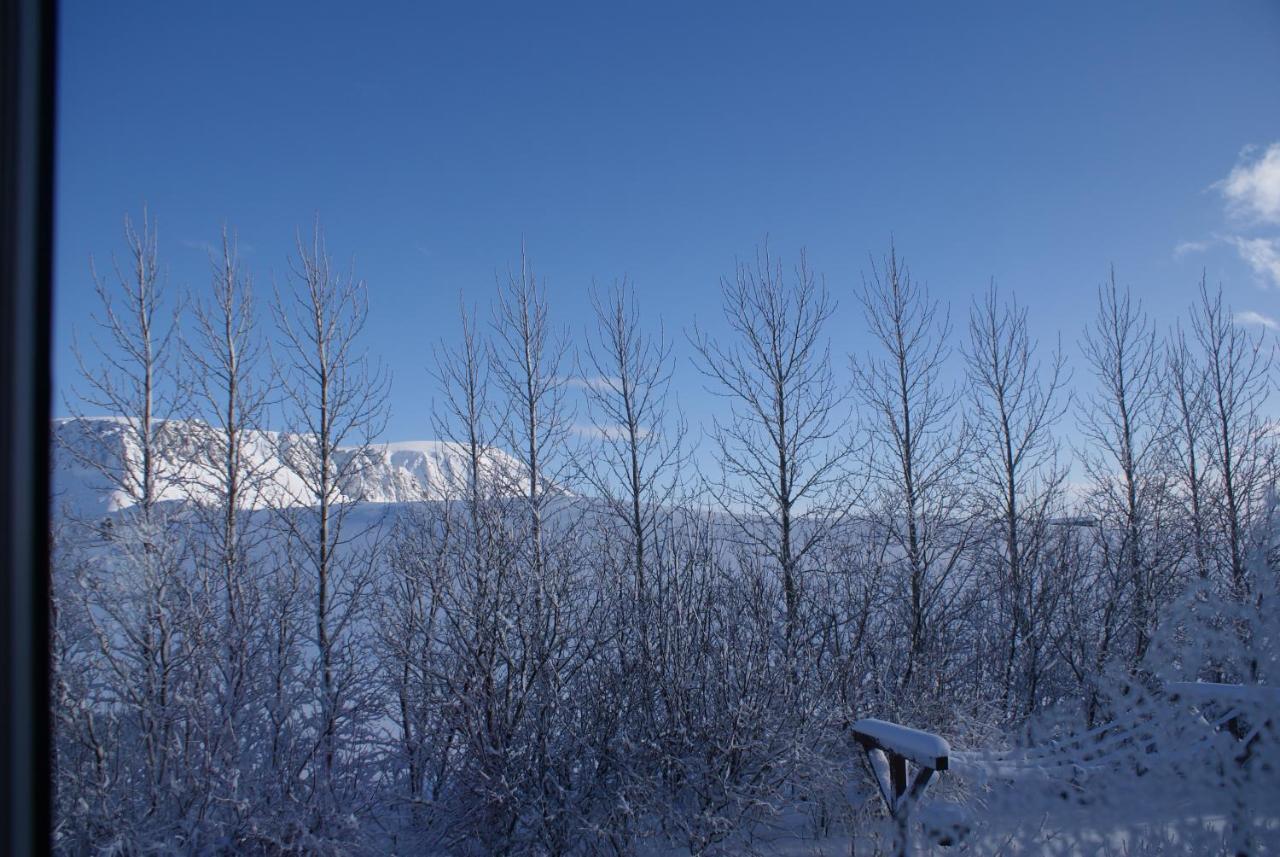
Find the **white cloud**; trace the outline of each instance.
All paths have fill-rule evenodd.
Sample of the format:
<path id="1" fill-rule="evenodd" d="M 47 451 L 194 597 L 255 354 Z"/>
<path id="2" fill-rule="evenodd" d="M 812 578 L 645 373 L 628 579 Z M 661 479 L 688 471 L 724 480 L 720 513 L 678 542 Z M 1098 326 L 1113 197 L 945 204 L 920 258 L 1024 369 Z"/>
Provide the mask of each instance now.
<path id="1" fill-rule="evenodd" d="M 199 251 L 203 254 L 211 257 L 220 258 L 222 254 L 222 246 L 209 241 L 189 239 L 179 239 L 179 245 L 186 248 Z M 252 254 L 256 251 L 254 245 L 239 242 L 233 233 L 231 237 L 231 244 L 236 254 L 241 257 Z"/>
<path id="2" fill-rule="evenodd" d="M 1280 236 L 1275 236 L 1274 227 L 1280 226 L 1280 142 L 1274 142 L 1265 147 L 1249 146 L 1242 150 L 1236 164 L 1226 177 L 1210 186 L 1223 196 L 1227 217 L 1234 222 L 1235 234 L 1214 234 L 1203 239 L 1182 242 L 1173 249 L 1174 259 L 1201 252 L 1222 242 L 1234 247 L 1239 257 L 1264 284 L 1280 288 Z M 1246 323 L 1260 324 L 1261 315 L 1253 314 Z"/>
<path id="3" fill-rule="evenodd" d="M 591 424 L 583 424 L 579 423 L 572 426 L 573 433 L 583 437 L 604 440 L 627 440 L 627 431 L 625 425 L 617 424 L 599 426 Z M 648 438 L 649 433 L 648 429 L 640 428 L 638 432 L 638 439 Z"/>
<path id="4" fill-rule="evenodd" d="M 1234 235 L 1230 240 L 1240 256 L 1253 270 L 1257 275 L 1270 281 L 1272 285 L 1280 287 L 1280 239 L 1260 238 L 1248 238 Z"/>
<path id="5" fill-rule="evenodd" d="M 1179 259 L 1186 255 L 1200 253 L 1205 251 L 1210 247 L 1212 242 L 1205 240 L 1200 241 L 1185 241 L 1175 246 L 1173 253 L 1175 259 Z"/>
<path id="6" fill-rule="evenodd" d="M 1215 185 L 1227 200 L 1228 211 L 1236 216 L 1249 221 L 1274 224 L 1280 224 L 1280 142 L 1269 145 L 1256 159 L 1251 157 L 1258 151 L 1256 147 L 1245 148 L 1239 161 L 1226 178 Z"/>
<path id="7" fill-rule="evenodd" d="M 615 390 L 620 386 L 620 380 L 615 377 L 595 375 L 597 376 L 572 376 L 564 379 L 569 386 L 585 389 L 604 390 L 604 391 Z"/>
<path id="8" fill-rule="evenodd" d="M 1273 331 L 1280 330 L 1280 324 L 1274 319 L 1255 311 L 1250 310 L 1241 312 L 1235 314 L 1234 319 L 1235 323 L 1243 325 L 1252 325 L 1261 326 Z"/>
<path id="9" fill-rule="evenodd" d="M 218 252 L 212 243 L 208 241 L 204 241 L 188 239 L 180 239 L 179 244 L 186 248 L 200 251 L 209 256 L 216 256 Z"/>

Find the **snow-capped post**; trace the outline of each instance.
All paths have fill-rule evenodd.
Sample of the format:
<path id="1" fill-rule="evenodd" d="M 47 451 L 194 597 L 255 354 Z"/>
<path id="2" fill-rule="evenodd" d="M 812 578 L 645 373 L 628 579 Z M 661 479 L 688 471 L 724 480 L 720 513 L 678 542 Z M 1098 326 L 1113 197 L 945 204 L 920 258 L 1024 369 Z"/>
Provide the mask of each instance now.
<path id="1" fill-rule="evenodd" d="M 853 735 L 865 752 L 869 766 L 876 780 L 886 808 L 895 823 L 896 832 L 894 853 L 902 857 L 908 853 L 908 824 L 912 808 L 922 797 L 934 773 L 948 770 L 950 750 L 948 742 L 940 736 L 881 720 L 868 718 L 856 721 L 852 726 Z M 908 788 L 906 764 L 910 760 L 916 767 L 916 773 Z"/>

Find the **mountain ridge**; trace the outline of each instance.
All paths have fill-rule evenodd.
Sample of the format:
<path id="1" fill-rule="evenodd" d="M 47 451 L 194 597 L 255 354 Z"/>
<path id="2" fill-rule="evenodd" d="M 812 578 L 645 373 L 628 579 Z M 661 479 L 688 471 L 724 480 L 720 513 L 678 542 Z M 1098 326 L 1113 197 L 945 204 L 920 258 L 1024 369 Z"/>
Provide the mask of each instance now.
<path id="1" fill-rule="evenodd" d="M 56 510 L 86 515 L 109 514 L 135 505 L 129 483 L 140 467 L 142 453 L 128 419 L 117 417 L 71 417 L 52 420 L 53 462 L 53 502 Z M 453 500 L 463 495 L 469 480 L 469 466 L 464 445 L 441 440 L 408 440 L 339 448 L 334 472 L 338 482 L 338 502 L 391 503 Z M 193 420 L 158 420 L 161 451 L 156 466 L 159 501 L 216 501 L 220 435 L 206 423 Z M 247 509 L 307 505 L 308 491 L 299 471 L 305 472 L 305 435 L 256 429 L 244 432 L 243 471 L 254 475 L 242 506 Z M 482 476 L 504 482 L 516 477 L 523 468 L 512 456 L 492 446 L 482 454 Z M 363 453 L 364 461 L 354 463 L 353 458 Z"/>

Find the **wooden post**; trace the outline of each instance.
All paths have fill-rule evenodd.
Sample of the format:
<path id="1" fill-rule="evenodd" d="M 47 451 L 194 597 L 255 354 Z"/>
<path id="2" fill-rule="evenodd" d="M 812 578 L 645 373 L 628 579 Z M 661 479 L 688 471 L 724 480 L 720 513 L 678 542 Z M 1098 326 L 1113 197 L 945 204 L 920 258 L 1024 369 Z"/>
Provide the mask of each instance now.
<path id="1" fill-rule="evenodd" d="M 895 807 L 900 804 L 906 791 L 906 759 L 901 755 L 895 752 L 889 752 L 888 756 L 892 790 Z"/>
<path id="2" fill-rule="evenodd" d="M 935 771 L 946 771 L 949 766 L 949 744 L 938 736 L 894 724 L 872 719 L 864 719 L 854 723 L 852 728 L 854 737 L 862 747 L 874 774 L 886 808 L 894 823 L 895 845 L 893 852 L 900 857 L 906 857 L 908 850 L 909 821 L 912 807 L 921 799 Z M 889 781 L 885 782 L 872 754 L 883 754 L 883 759 L 887 761 Z M 907 767 L 908 759 L 918 767 L 908 791 Z"/>

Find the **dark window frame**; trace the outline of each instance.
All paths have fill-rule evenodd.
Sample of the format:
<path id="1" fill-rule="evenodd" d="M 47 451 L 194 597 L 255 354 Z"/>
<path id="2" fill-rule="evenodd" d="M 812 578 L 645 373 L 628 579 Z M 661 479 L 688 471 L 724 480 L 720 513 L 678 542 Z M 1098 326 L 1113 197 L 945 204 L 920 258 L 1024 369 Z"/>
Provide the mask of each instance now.
<path id="1" fill-rule="evenodd" d="M 4 0 L 0 20 L 0 225 L 0 459 L 0 575 L 3 579 L 3 615 L 0 619 L 0 683 L 6 696 L 0 707 L 0 850 L 11 855 L 48 854 L 52 849 L 52 793 L 49 691 L 49 592 L 48 515 L 53 194 L 57 8 L 55 0 Z"/>

